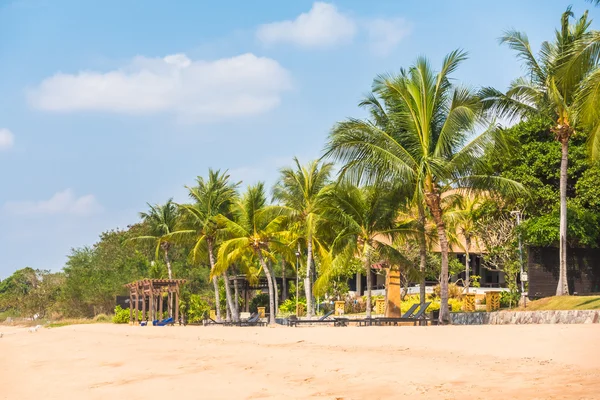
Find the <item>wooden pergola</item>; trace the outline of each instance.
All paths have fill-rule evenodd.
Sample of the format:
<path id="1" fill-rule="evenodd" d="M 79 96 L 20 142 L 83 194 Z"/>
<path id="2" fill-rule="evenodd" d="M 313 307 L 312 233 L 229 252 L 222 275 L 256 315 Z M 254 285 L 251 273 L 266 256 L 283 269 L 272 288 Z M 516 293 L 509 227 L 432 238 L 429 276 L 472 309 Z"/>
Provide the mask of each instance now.
<path id="1" fill-rule="evenodd" d="M 167 293 L 167 305 L 169 317 L 174 317 L 174 321 L 179 321 L 179 302 L 180 286 L 187 281 L 183 279 L 143 279 L 124 285 L 129 289 L 130 323 L 138 324 L 138 309 L 139 301 L 142 300 L 141 313 L 142 311 L 142 320 L 154 320 L 161 319 L 163 314 L 163 304 L 164 294 Z"/>

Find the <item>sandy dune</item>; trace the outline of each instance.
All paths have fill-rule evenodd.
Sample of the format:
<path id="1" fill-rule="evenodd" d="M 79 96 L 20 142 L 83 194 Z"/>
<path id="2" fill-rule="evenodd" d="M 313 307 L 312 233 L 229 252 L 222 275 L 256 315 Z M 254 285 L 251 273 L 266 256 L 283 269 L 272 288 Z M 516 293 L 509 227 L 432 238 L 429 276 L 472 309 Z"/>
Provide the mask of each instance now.
<path id="1" fill-rule="evenodd" d="M 97 324 L 44 329 L 32 334 L 25 329 L 0 327 L 5 336 L 0 339 L 0 398 L 14 400 L 39 399 L 285 399 L 323 398 L 328 399 L 514 399 L 600 399 L 600 325 L 462 326 L 432 327 L 321 327 L 283 328 L 169 327 L 136 327 Z"/>

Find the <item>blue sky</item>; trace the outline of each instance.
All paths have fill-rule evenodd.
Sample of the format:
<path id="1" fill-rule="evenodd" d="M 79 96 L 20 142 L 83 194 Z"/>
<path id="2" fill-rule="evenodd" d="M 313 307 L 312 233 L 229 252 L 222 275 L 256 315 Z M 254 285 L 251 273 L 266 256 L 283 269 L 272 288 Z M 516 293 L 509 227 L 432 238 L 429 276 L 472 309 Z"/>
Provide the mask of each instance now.
<path id="1" fill-rule="evenodd" d="M 426 55 L 437 66 L 448 51 L 459 48 L 469 51 L 470 58 L 455 75 L 456 80 L 474 87 L 489 85 L 503 88 L 522 71 L 511 52 L 496 43 L 503 30 L 513 27 L 527 32 L 533 45 L 550 38 L 569 2 L 556 0 L 484 2 L 480 1 L 337 1 L 329 4 L 307 1 L 160 1 L 0 0 L 0 279 L 25 266 L 57 270 L 62 267 L 71 248 L 93 244 L 101 231 L 134 223 L 147 202 L 163 202 L 170 197 L 185 201 L 185 186 L 211 168 L 229 169 L 234 178 L 250 184 L 262 179 L 272 184 L 280 167 L 290 164 L 293 155 L 305 161 L 319 156 L 330 127 L 338 120 L 362 114 L 356 105 L 376 75 L 410 65 L 418 55 Z M 573 0 L 576 15 L 589 8 L 592 17 L 600 18 L 600 8 L 594 9 L 582 0 Z"/>

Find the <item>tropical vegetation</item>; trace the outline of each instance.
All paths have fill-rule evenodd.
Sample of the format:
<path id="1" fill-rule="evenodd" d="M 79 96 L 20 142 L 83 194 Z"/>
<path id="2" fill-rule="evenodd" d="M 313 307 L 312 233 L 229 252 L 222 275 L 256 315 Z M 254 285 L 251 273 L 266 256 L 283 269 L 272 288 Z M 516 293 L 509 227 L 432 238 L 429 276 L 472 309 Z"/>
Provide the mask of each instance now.
<path id="1" fill-rule="evenodd" d="M 570 249 L 599 247 L 600 210 L 600 32 L 593 30 L 587 13 L 576 19 L 570 8 L 562 15 L 554 39 L 542 43 L 537 54 L 525 33 L 507 30 L 499 41 L 514 51 L 527 70 L 505 90 L 489 87 L 477 89 L 455 82 L 455 73 L 467 59 L 466 51 L 452 50 L 437 68 L 424 56 L 399 71 L 375 77 L 370 92 L 357 105 L 368 112 L 366 118 L 345 118 L 332 125 L 321 158 L 302 163 L 294 157 L 290 167 L 282 168 L 271 189 L 263 182 L 251 184 L 233 181 L 228 172 L 210 169 L 187 188 L 188 199 L 146 206 L 138 221 L 125 228 L 104 232 L 93 246 L 72 249 L 61 272 L 22 268 L 0 283 L 0 311 L 2 315 L 82 318 L 115 312 L 115 296 L 126 294 L 124 284 L 142 278 L 186 279 L 181 295 L 181 310 L 187 322 L 199 322 L 213 309 L 217 319 L 239 320 L 242 308 L 266 307 L 269 323 L 275 323 L 277 315 L 305 312 L 309 318 L 336 300 L 344 301 L 347 311 L 373 315 L 373 277 L 389 269 L 401 271 L 404 305 L 433 301 L 442 323 L 461 307 L 461 296 L 480 283 L 470 268 L 473 249 L 481 252 L 482 268 L 504 274 L 508 290 L 501 302 L 513 306 L 527 288 L 521 274 L 528 247 L 559 248 L 557 295 L 569 295 L 568 256 Z M 239 279 L 265 288 L 245 299 L 239 292 Z M 122 323 L 129 319 L 127 311 L 117 308 L 114 320 Z M 365 297 L 353 296 L 365 276 Z M 411 284 L 419 284 L 419 294 L 407 291 Z M 431 282 L 438 285 L 428 293 L 426 287 Z M 497 121 L 511 121 L 507 128 Z M 356 288 L 348 284 L 356 276 Z"/>

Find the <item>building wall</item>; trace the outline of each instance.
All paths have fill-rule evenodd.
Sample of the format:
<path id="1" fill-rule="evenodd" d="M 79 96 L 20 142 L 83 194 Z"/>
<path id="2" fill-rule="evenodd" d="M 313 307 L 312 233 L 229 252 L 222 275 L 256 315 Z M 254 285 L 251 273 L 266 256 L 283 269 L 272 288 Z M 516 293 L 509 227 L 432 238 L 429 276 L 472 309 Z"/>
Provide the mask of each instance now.
<path id="1" fill-rule="evenodd" d="M 528 267 L 529 287 L 528 292 L 530 297 L 534 298 L 551 296 L 555 295 L 558 282 L 559 268 L 559 249 L 551 247 L 539 248 L 541 247 L 530 247 L 528 250 Z M 568 256 L 568 279 L 569 289 L 571 293 L 575 292 L 579 294 L 596 293 L 600 292 L 600 249 L 580 249 L 569 249 L 567 254 Z"/>

